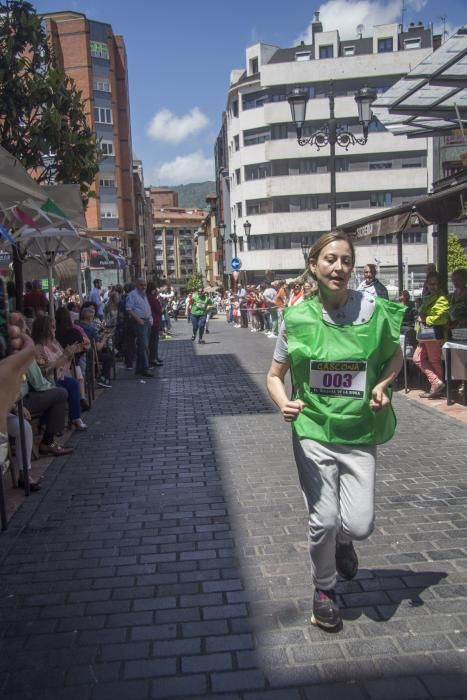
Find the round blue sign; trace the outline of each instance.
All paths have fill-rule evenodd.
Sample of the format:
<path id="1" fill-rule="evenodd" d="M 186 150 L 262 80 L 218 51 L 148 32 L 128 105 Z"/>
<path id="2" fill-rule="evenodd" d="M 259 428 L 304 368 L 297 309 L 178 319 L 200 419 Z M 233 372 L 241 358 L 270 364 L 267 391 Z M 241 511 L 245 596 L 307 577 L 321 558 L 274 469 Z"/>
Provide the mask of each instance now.
<path id="1" fill-rule="evenodd" d="M 232 270 L 240 270 L 241 268 L 241 260 L 238 258 L 233 258 L 231 261 L 231 266 Z"/>

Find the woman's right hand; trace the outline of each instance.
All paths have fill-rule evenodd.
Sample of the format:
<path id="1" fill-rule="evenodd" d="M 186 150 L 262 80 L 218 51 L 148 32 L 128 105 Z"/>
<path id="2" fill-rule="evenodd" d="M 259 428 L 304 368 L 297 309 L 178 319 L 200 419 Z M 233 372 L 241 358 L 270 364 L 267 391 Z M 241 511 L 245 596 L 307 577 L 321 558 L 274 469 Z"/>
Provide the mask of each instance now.
<path id="1" fill-rule="evenodd" d="M 298 416 L 303 410 L 305 406 L 304 402 L 301 400 L 290 400 L 281 406 L 281 412 L 285 421 L 288 422 L 292 422 L 296 420 Z"/>

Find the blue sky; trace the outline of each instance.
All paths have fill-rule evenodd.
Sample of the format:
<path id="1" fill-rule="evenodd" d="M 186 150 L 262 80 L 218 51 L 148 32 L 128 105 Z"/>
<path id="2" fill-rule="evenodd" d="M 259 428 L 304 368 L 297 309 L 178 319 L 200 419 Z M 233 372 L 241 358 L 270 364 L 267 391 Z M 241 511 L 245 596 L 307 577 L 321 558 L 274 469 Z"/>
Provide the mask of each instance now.
<path id="1" fill-rule="evenodd" d="M 133 0 L 129 3 L 110 0 L 30 0 L 39 12 L 69 10 L 81 11 L 91 19 L 111 23 L 114 33 L 124 35 L 128 55 L 133 147 L 135 156 L 143 160 L 146 184 L 162 185 L 213 179 L 213 144 L 220 127 L 221 114 L 225 104 L 230 72 L 233 68 L 243 68 L 245 63 L 245 47 L 260 41 L 284 47 L 293 45 L 298 38 L 305 38 L 314 10 L 320 9 L 325 30 L 338 28 L 344 36 L 355 36 L 355 27 L 361 23 L 369 28 L 374 24 L 400 20 L 401 0 L 330 0 L 324 3 L 313 3 L 308 0 L 236 0 L 235 4 L 219 0 Z M 422 20 L 441 28 L 440 15 L 445 15 L 449 31 L 467 22 L 467 6 L 463 0 L 406 0 L 406 22 Z"/>

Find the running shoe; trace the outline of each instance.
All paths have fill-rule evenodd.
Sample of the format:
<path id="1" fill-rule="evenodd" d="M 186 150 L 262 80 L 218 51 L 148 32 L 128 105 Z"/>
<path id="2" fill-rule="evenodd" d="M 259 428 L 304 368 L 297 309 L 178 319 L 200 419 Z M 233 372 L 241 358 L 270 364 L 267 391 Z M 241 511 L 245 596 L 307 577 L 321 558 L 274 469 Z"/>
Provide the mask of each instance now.
<path id="1" fill-rule="evenodd" d="M 354 578 L 358 571 L 359 564 L 357 555 L 352 542 L 344 543 L 336 542 L 336 566 L 338 574 L 345 579 L 350 580 Z"/>
<path id="2" fill-rule="evenodd" d="M 324 590 L 317 588 L 314 593 L 313 606 L 313 610 L 311 618 L 311 623 L 324 629 L 331 630 L 338 628 L 342 625 L 342 620 L 336 600 L 336 593 L 334 589 Z"/>

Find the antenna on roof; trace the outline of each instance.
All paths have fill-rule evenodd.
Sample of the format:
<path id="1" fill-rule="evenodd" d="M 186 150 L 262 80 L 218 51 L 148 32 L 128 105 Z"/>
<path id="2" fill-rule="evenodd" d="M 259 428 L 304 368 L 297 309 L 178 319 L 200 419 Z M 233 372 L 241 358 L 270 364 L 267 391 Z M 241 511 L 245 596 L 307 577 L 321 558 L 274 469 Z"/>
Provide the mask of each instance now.
<path id="1" fill-rule="evenodd" d="M 441 21 L 443 25 L 442 38 L 442 43 L 444 43 L 446 36 L 448 33 L 446 28 L 447 24 L 447 16 L 440 16 L 439 18 Z"/>
<path id="2" fill-rule="evenodd" d="M 404 23 L 405 15 L 406 11 L 405 0 L 401 0 L 401 30 L 403 33 L 404 29 Z"/>
<path id="3" fill-rule="evenodd" d="M 364 29 L 365 28 L 363 24 L 359 24 L 356 28 L 357 34 L 358 34 L 358 38 L 361 40 Z"/>

